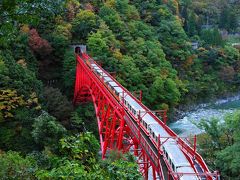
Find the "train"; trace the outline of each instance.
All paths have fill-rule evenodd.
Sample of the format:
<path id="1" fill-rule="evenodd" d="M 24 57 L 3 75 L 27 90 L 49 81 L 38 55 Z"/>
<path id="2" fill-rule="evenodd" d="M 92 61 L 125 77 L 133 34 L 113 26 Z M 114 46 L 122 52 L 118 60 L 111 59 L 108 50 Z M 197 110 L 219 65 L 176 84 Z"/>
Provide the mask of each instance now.
<path id="1" fill-rule="evenodd" d="M 123 87 L 118 85 L 108 73 L 104 72 L 104 70 L 97 65 L 96 62 L 87 56 L 87 58 L 84 58 L 84 61 L 91 70 L 95 73 L 97 77 L 103 81 L 105 86 L 116 99 L 124 105 L 124 107 L 127 111 L 136 121 L 140 118 L 140 123 L 144 131 L 149 138 L 156 147 L 156 149 L 159 144 L 163 144 L 160 147 L 163 154 L 163 159 L 168 168 L 172 170 L 180 180 L 193 180 L 206 179 L 195 174 L 198 172 L 189 156 L 188 159 L 180 148 L 176 140 L 177 139 L 170 138 L 169 139 L 170 135 L 156 120 L 151 113 L 146 111 L 146 110 L 136 99 L 129 95 Z"/>

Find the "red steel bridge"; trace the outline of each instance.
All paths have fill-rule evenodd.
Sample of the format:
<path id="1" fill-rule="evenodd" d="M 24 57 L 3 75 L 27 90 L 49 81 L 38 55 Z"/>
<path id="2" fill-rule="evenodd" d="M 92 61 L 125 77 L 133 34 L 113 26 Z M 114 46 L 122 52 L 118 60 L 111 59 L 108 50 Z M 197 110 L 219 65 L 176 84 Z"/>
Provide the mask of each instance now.
<path id="1" fill-rule="evenodd" d="M 97 119 L 102 155 L 103 160 L 111 150 L 118 150 L 124 153 L 130 152 L 134 155 L 139 166 L 139 170 L 145 179 L 173 179 L 190 180 L 195 179 L 214 180 L 220 179 L 218 172 L 211 172 L 200 155 L 196 151 L 196 139 L 195 139 L 193 148 L 186 142 L 175 134 L 166 124 L 167 117 L 165 111 L 160 111 L 154 112 L 147 108 L 140 100 L 135 97 L 90 57 L 85 53 L 76 54 L 77 65 L 76 66 L 76 77 L 73 103 L 77 105 L 84 102 L 92 101 L 94 105 Z"/>

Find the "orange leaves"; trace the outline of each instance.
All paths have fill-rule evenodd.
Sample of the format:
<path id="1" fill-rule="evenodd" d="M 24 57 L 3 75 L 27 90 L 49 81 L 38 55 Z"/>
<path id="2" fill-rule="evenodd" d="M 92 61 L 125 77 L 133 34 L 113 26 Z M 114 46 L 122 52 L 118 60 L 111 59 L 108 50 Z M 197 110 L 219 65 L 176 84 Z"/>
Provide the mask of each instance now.
<path id="1" fill-rule="evenodd" d="M 194 63 L 194 59 L 198 58 L 197 57 L 196 55 L 190 55 L 192 56 L 188 56 L 186 60 L 183 65 L 183 66 L 185 69 L 189 67 Z"/>

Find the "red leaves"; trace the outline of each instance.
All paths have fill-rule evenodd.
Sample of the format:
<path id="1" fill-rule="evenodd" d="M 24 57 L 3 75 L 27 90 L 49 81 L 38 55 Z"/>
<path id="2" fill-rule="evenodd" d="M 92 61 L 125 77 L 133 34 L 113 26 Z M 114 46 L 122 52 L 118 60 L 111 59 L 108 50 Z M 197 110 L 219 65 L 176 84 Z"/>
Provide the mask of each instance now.
<path id="1" fill-rule="evenodd" d="M 29 45 L 34 52 L 38 54 L 42 57 L 44 57 L 48 55 L 52 52 L 52 48 L 48 41 L 40 37 L 36 29 L 31 29 L 29 32 Z"/>

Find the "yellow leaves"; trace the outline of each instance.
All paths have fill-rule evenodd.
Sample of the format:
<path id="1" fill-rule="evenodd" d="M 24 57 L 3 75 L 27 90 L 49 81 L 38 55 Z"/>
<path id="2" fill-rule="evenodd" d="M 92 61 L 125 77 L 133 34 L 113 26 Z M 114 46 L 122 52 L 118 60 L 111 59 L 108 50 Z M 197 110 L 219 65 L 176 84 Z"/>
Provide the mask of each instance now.
<path id="1" fill-rule="evenodd" d="M 34 108 L 37 110 L 41 110 L 41 106 L 39 105 Z"/>
<path id="2" fill-rule="evenodd" d="M 69 0 L 66 2 L 67 16 L 69 21 L 71 21 L 75 18 L 76 14 L 78 11 L 80 7 L 80 3 L 76 0 Z"/>
<path id="3" fill-rule="evenodd" d="M 84 7 L 85 10 L 88 10 L 94 12 L 94 6 L 90 3 L 86 3 Z"/>
<path id="4" fill-rule="evenodd" d="M 4 117 L 6 118 L 10 118 L 14 117 L 12 113 L 6 112 Z"/>
<path id="5" fill-rule="evenodd" d="M 23 68 L 27 68 L 27 64 L 25 60 L 26 59 L 21 59 L 17 61 L 17 64 L 21 65 Z"/>
<path id="6" fill-rule="evenodd" d="M 10 118 L 14 117 L 12 110 L 16 109 L 16 108 L 25 106 L 28 107 L 36 106 L 35 108 L 36 110 L 40 110 L 41 108 L 41 106 L 39 105 L 37 96 L 35 92 L 31 93 L 30 97 L 31 98 L 26 101 L 24 100 L 24 96 L 21 95 L 21 96 L 18 95 L 16 90 L 6 89 L 4 90 L 0 90 L 0 120 L 1 122 L 1 118 Z"/>
<path id="7" fill-rule="evenodd" d="M 63 17 L 59 15 L 57 15 L 55 19 L 56 24 L 60 24 L 59 25 L 64 23 Z"/>
<path id="8" fill-rule="evenodd" d="M 17 108 L 17 107 L 25 105 L 25 100 L 24 102 L 23 96 L 18 96 L 16 90 L 6 89 L 8 90 L 0 90 L 0 109 L 2 114 L 4 118 L 9 118 L 13 117 L 13 115 L 10 111 Z"/>
<path id="9" fill-rule="evenodd" d="M 114 8 L 116 3 L 115 0 L 105 0 L 107 1 L 103 4 L 106 6 L 112 8 Z"/>
<path id="10" fill-rule="evenodd" d="M 20 29 L 21 31 L 21 32 L 25 33 L 29 33 L 30 29 L 28 24 L 23 24 Z"/>
<path id="11" fill-rule="evenodd" d="M 120 60 L 124 57 L 123 56 L 119 49 L 115 49 L 113 52 L 113 57 L 114 57 L 119 60 Z"/>
<path id="12" fill-rule="evenodd" d="M 162 68 L 160 73 L 161 75 L 161 77 L 162 79 L 166 79 L 169 75 L 169 70 L 165 68 Z"/>
<path id="13" fill-rule="evenodd" d="M 205 48 L 201 47 L 197 49 L 199 50 L 197 51 L 205 52 L 207 50 Z"/>
<path id="14" fill-rule="evenodd" d="M 31 93 L 30 97 L 27 101 L 27 107 L 31 107 L 35 106 L 35 108 L 36 110 L 40 110 L 41 109 L 41 105 L 40 107 L 37 96 L 35 92 L 34 92 L 32 93 Z"/>
<path id="15" fill-rule="evenodd" d="M 56 26 L 54 33 L 57 35 L 61 35 L 60 34 L 67 38 L 68 39 L 70 39 L 72 36 L 70 30 L 71 32 L 72 25 L 70 23 L 66 23 L 64 24 L 63 24 Z"/>

